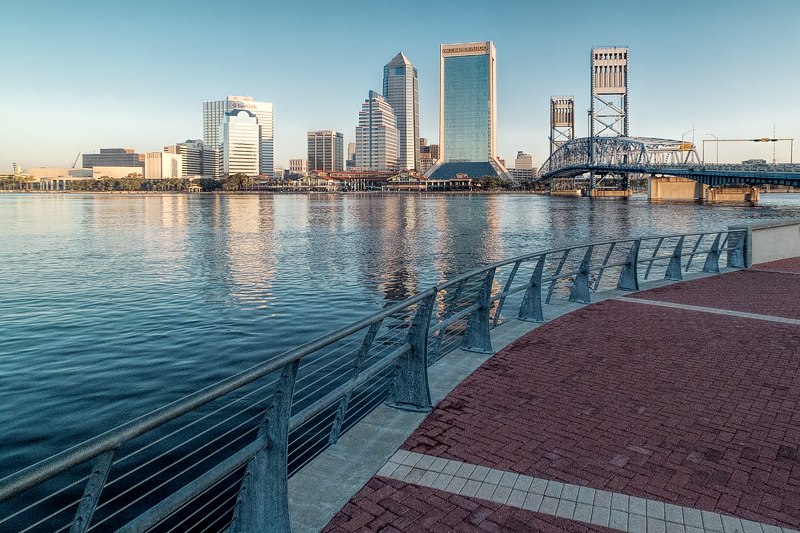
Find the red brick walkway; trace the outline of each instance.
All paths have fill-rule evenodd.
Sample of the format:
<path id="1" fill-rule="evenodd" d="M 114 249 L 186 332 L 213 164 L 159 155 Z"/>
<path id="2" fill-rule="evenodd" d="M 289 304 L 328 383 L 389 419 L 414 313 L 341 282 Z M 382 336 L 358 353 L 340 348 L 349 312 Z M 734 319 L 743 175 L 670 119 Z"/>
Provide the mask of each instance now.
<path id="1" fill-rule="evenodd" d="M 541 326 L 496 354 L 447 396 L 406 442 L 403 449 L 537 477 L 642 497 L 785 527 L 800 527 L 800 326 L 612 300 L 588 306 Z M 380 530 L 384 526 L 401 530 L 573 530 L 592 526 L 376 477 L 332 521 L 326 531 Z M 800 319 L 796 297 L 800 292 L 800 275 L 745 271 L 692 281 L 640 293 L 636 297 Z M 441 519 L 428 520 L 431 512 Z"/>
<path id="2" fill-rule="evenodd" d="M 795 258 L 791 258 L 753 265 L 753 268 L 758 269 L 800 273 L 800 257 Z"/>

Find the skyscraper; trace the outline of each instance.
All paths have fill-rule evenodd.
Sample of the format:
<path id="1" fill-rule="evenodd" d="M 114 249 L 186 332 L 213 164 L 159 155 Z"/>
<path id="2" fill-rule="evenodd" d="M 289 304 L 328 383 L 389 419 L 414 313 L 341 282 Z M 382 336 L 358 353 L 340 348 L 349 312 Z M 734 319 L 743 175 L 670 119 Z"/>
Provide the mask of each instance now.
<path id="1" fill-rule="evenodd" d="M 255 102 L 251 97 L 243 96 L 228 96 L 226 100 L 218 101 L 206 101 L 203 105 L 203 133 L 205 143 L 211 147 L 222 148 L 221 144 L 220 129 L 226 113 L 237 110 L 246 110 L 250 112 L 256 117 L 259 130 L 259 154 L 258 173 L 271 176 L 274 170 L 273 143 L 273 104 L 266 102 Z"/>
<path id="2" fill-rule="evenodd" d="M 402 169 L 419 169 L 419 103 L 417 70 L 401 51 L 384 67 L 383 90 L 383 95 L 392 108 L 397 120 L 398 141 L 398 167 Z"/>
<path id="3" fill-rule="evenodd" d="M 331 171 L 343 171 L 344 167 L 343 163 L 344 159 L 343 154 L 343 133 L 327 130 L 311 132 L 307 132 L 308 148 L 308 170 Z"/>
<path id="4" fill-rule="evenodd" d="M 396 125 L 396 118 L 389 103 L 379 94 L 374 91 L 369 91 L 369 97 L 362 105 L 362 109 L 359 113 L 359 124 L 356 129 L 355 171 L 384 171 L 398 169 L 398 129 Z"/>
<path id="5" fill-rule="evenodd" d="M 228 175 L 243 173 L 249 176 L 259 175 L 259 134 L 260 130 L 256 114 L 246 110 L 235 110 L 225 113 L 220 129 L 220 142 L 222 146 L 222 169 L 224 174 Z"/>
<path id="6" fill-rule="evenodd" d="M 425 175 L 435 179 L 450 179 L 458 173 L 467 174 L 471 179 L 486 175 L 495 175 L 509 179 L 507 171 L 496 158 L 496 52 L 492 41 L 445 45 L 440 46 L 440 93 L 439 160 Z"/>

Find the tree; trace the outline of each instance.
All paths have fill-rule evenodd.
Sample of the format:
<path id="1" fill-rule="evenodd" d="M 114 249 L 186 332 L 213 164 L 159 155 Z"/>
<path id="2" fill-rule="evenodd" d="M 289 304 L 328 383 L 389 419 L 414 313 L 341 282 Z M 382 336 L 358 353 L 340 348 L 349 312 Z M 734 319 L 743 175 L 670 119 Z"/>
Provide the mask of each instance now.
<path id="1" fill-rule="evenodd" d="M 243 187 L 251 185 L 252 181 L 246 174 L 242 173 L 236 173 L 226 177 L 222 181 L 222 188 L 225 190 L 237 190 Z"/>

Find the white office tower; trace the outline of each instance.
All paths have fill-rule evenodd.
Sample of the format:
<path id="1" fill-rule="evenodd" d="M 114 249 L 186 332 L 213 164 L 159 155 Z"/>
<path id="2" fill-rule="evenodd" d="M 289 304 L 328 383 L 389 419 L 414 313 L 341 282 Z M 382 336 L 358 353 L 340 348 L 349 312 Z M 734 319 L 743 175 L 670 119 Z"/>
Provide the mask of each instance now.
<path id="1" fill-rule="evenodd" d="M 398 133 L 395 116 L 391 107 L 383 97 L 374 91 L 369 91 L 369 97 L 362 105 L 362 109 L 359 113 L 359 124 L 356 129 L 356 146 L 355 167 L 356 171 L 385 171 L 398 169 Z"/>
<path id="2" fill-rule="evenodd" d="M 401 51 L 384 67 L 383 90 L 383 96 L 392 108 L 396 117 L 398 133 L 398 167 L 402 169 L 419 169 L 419 103 L 417 70 Z"/>
<path id="3" fill-rule="evenodd" d="M 243 173 L 249 176 L 255 176 L 260 173 L 259 164 L 259 134 L 260 130 L 257 118 L 252 112 L 245 110 L 237 110 L 226 113 L 220 126 L 219 139 L 222 149 L 222 173 L 228 175 Z"/>
<path id="4" fill-rule="evenodd" d="M 273 151 L 274 147 L 273 130 L 273 104 L 266 102 L 255 102 L 251 97 L 241 96 L 228 96 L 226 100 L 218 101 L 206 101 L 203 105 L 203 132 L 205 144 L 222 149 L 222 141 L 219 132 L 226 113 L 239 110 L 245 110 L 253 114 L 257 119 L 259 131 L 259 171 L 255 174 L 273 175 L 274 161 Z"/>

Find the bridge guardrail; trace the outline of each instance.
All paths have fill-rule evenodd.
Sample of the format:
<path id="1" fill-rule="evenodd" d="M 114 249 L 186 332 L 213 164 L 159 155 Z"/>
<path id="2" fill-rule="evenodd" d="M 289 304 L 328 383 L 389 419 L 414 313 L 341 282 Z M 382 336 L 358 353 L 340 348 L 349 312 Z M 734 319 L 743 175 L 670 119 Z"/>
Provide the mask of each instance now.
<path id="1" fill-rule="evenodd" d="M 600 242 L 532 253 L 480 267 L 428 289 L 357 322 L 305 344 L 0 480 L 0 531 L 113 531 L 122 532 L 167 531 L 289 531 L 287 480 L 379 404 L 423 412 L 432 409 L 427 376 L 428 366 L 457 348 L 492 353 L 491 330 L 512 317 L 528 321 L 544 321 L 543 306 L 559 299 L 589 303 L 592 293 L 613 288 L 638 291 L 639 281 L 661 272 L 666 279 L 681 280 L 684 272 L 718 272 L 723 254 L 728 266 L 744 267 L 746 230 L 732 229 L 717 232 L 691 233 Z M 705 256 L 702 268 L 695 258 Z"/>

